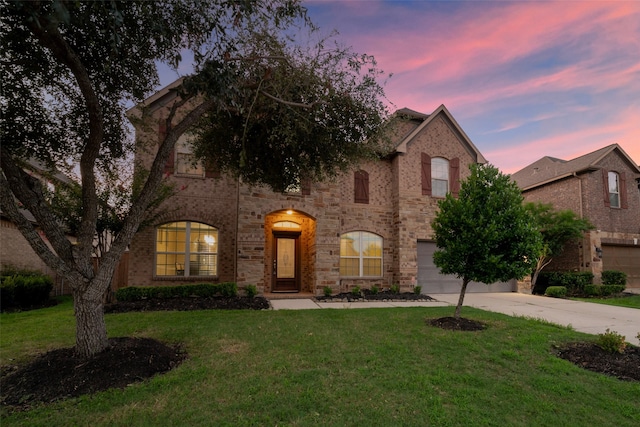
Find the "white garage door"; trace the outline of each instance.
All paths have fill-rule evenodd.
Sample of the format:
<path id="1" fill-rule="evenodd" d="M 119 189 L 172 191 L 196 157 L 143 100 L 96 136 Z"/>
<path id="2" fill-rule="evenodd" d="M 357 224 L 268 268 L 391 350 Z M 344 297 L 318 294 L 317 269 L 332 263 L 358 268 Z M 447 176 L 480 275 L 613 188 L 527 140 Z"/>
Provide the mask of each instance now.
<path id="1" fill-rule="evenodd" d="M 602 252 L 603 270 L 616 270 L 624 272 L 627 274 L 627 287 L 640 288 L 640 247 L 636 246 L 619 246 L 603 245 Z"/>
<path id="2" fill-rule="evenodd" d="M 461 290 L 462 280 L 452 275 L 443 275 L 433 261 L 433 255 L 436 249 L 435 243 L 431 242 L 418 242 L 417 246 L 418 256 L 418 283 L 422 288 L 422 293 L 427 295 L 441 293 L 460 293 Z M 511 292 L 515 290 L 515 280 L 508 282 L 502 282 L 489 285 L 482 283 L 473 282 L 469 283 L 466 292 Z"/>

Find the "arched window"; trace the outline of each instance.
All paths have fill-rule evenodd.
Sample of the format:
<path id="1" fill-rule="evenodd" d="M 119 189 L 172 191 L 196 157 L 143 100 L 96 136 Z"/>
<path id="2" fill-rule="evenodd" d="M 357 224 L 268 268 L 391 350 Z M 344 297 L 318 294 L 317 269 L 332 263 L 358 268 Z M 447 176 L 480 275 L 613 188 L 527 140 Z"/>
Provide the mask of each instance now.
<path id="1" fill-rule="evenodd" d="M 432 196 L 437 197 L 445 197 L 449 190 L 449 161 L 443 158 L 437 157 L 431 158 L 431 174 Z"/>
<path id="2" fill-rule="evenodd" d="M 217 276 L 218 243 L 218 230 L 211 226 L 196 222 L 182 221 L 164 224 L 156 228 L 156 276 Z"/>
<path id="3" fill-rule="evenodd" d="M 610 207 L 619 208 L 620 206 L 620 190 L 619 175 L 615 172 L 608 171 L 608 185 L 609 199 Z"/>
<path id="4" fill-rule="evenodd" d="M 382 237 L 372 233 L 363 231 L 355 231 L 342 234 L 340 239 L 340 275 L 354 277 L 378 277 L 382 276 L 382 268 L 383 262 L 382 255 L 383 241 Z"/>

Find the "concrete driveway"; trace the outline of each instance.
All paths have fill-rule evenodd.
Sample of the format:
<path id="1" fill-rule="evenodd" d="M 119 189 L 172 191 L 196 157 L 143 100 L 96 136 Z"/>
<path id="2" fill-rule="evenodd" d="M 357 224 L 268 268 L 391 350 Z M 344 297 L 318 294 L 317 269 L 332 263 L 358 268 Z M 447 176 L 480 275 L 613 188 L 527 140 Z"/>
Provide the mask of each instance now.
<path id="1" fill-rule="evenodd" d="M 591 334 L 598 334 L 603 333 L 608 329 L 616 332 L 626 337 L 626 341 L 636 345 L 640 344 L 637 335 L 640 331 L 640 309 L 618 307 L 601 304 L 568 300 L 518 293 L 466 293 L 462 311 L 464 317 L 464 307 L 469 306 L 514 316 L 523 316 L 546 320 L 550 322 L 565 326 L 571 325 L 574 330 Z M 435 294 L 430 296 L 439 301 L 457 305 L 459 294 Z"/>

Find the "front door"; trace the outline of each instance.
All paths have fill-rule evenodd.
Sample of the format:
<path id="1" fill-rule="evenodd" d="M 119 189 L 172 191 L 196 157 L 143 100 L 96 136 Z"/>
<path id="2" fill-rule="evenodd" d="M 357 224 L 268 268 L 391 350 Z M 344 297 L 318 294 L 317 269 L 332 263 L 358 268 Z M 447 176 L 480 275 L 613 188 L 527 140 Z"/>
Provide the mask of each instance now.
<path id="1" fill-rule="evenodd" d="M 273 282 L 273 292 L 297 292 L 300 290 L 299 279 L 300 263 L 299 248 L 299 237 L 300 233 L 293 233 L 279 232 L 274 234 L 273 272 L 272 270 Z"/>

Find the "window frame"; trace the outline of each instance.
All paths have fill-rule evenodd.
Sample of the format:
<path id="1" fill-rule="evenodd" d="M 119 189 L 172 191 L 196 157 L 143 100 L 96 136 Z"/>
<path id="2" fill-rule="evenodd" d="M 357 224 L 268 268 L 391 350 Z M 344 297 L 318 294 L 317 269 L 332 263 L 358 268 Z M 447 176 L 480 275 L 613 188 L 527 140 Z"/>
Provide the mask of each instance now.
<path id="1" fill-rule="evenodd" d="M 356 230 L 340 234 L 340 251 L 339 255 L 340 259 L 340 277 L 345 278 L 379 278 L 383 277 L 384 267 L 384 238 L 378 234 L 362 230 Z M 350 255 L 350 256 L 342 254 L 343 245 L 342 244 L 343 238 L 349 235 L 358 235 L 358 248 L 359 248 L 357 256 Z M 380 254 L 379 256 L 366 256 L 361 248 L 362 248 L 363 237 L 374 237 L 379 242 Z M 347 259 L 351 260 L 356 259 L 358 260 L 358 275 L 347 275 L 342 273 L 342 259 Z M 365 265 L 365 260 L 379 260 L 380 267 L 377 275 L 364 275 Z"/>
<path id="2" fill-rule="evenodd" d="M 433 197 L 444 198 L 449 192 L 451 187 L 450 176 L 450 162 L 448 159 L 441 157 L 431 157 L 431 194 Z M 444 182 L 446 187 L 443 195 L 437 190 L 441 187 L 435 184 Z"/>
<path id="3" fill-rule="evenodd" d="M 181 135 L 176 142 L 174 152 L 172 153 L 174 157 L 175 172 L 176 176 L 185 177 L 204 178 L 206 173 L 204 165 L 201 161 L 197 160 L 193 152 L 193 147 L 190 145 L 194 136 L 186 133 Z M 184 171 L 179 170 L 183 167 Z"/>
<path id="4" fill-rule="evenodd" d="M 614 208 L 621 208 L 621 201 L 620 180 L 620 176 L 617 172 L 613 171 L 607 171 L 607 191 L 609 195 L 609 207 Z M 611 188 L 613 184 L 615 188 Z"/>
<path id="5" fill-rule="evenodd" d="M 219 254 L 220 250 L 219 229 L 206 223 L 186 220 L 177 220 L 155 226 L 154 258 L 154 277 L 161 278 L 215 278 L 219 276 Z M 159 250 L 159 235 L 164 227 L 167 233 L 173 229 L 179 230 L 178 224 L 185 223 L 184 230 L 184 240 L 180 241 L 176 240 L 176 244 L 184 243 L 184 251 L 172 250 Z M 191 242 L 192 230 L 192 225 L 205 226 L 210 228 L 209 232 L 204 236 L 211 235 L 214 240 L 213 246 L 214 250 L 208 252 L 206 251 L 192 250 L 191 246 L 195 242 Z M 212 257 L 209 263 L 212 273 L 210 274 L 191 274 L 192 262 L 191 260 L 193 256 L 198 257 Z M 161 255 L 171 256 L 175 256 L 175 274 L 159 274 L 159 265 L 158 260 Z M 201 261 L 195 261 L 198 265 L 198 273 L 201 271 Z M 178 262 L 181 256 L 183 259 L 183 263 Z M 182 265 L 182 269 L 178 269 L 178 265 Z M 165 263 L 165 267 L 171 264 Z"/>

